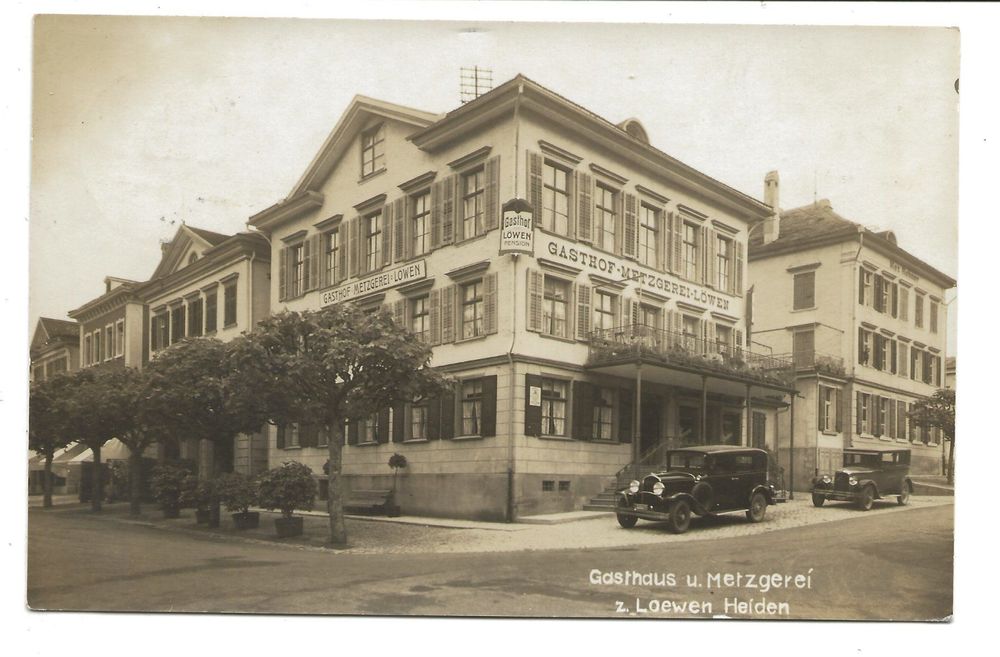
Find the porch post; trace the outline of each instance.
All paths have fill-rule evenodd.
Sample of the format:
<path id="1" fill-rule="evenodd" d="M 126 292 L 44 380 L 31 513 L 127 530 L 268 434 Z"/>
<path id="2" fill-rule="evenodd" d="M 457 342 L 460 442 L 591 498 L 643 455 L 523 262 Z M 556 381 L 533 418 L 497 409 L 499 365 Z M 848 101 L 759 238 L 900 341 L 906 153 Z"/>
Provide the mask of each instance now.
<path id="1" fill-rule="evenodd" d="M 701 416 L 700 439 L 702 444 L 708 444 L 706 432 L 707 426 L 707 376 L 703 374 L 701 375 L 702 381 Z"/>
<path id="2" fill-rule="evenodd" d="M 633 425 L 632 463 L 636 463 L 639 460 L 640 450 L 641 428 L 640 430 L 642 397 L 642 363 L 641 359 L 637 362 L 636 373 L 636 384 L 635 415 Z"/>
<path id="3" fill-rule="evenodd" d="M 789 452 L 790 450 L 789 471 L 788 496 L 790 500 L 794 499 L 794 492 L 793 488 L 794 480 L 794 418 L 795 405 L 794 402 L 796 394 L 791 392 L 790 397 L 790 431 L 789 435 L 790 439 Z"/>
<path id="4" fill-rule="evenodd" d="M 752 427 L 751 418 L 751 385 L 746 383 L 745 407 L 746 405 L 746 420 L 745 424 L 746 440 L 744 446 L 753 446 L 752 442 L 753 438 L 751 434 Z"/>

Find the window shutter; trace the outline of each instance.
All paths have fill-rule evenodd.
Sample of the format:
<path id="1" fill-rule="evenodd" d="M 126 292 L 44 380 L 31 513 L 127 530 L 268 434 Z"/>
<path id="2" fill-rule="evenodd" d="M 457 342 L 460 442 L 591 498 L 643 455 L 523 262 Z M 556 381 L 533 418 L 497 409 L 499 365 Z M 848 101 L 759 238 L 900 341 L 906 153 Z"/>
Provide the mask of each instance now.
<path id="1" fill-rule="evenodd" d="M 942 366 L 942 360 L 940 356 L 936 356 L 935 359 L 936 364 L 935 371 L 935 384 L 938 388 L 941 386 Z"/>
<path id="2" fill-rule="evenodd" d="M 303 264 L 302 263 L 303 276 L 302 287 L 296 292 L 300 295 L 313 288 L 311 273 L 312 275 L 313 253 L 312 249 L 313 245 L 312 240 L 308 238 L 302 241 Z"/>
<path id="3" fill-rule="evenodd" d="M 455 240 L 455 227 L 456 217 L 459 213 L 456 208 L 458 204 L 458 199 L 456 193 L 460 186 L 463 178 L 459 175 L 453 175 L 442 181 L 441 191 L 443 196 L 442 201 L 441 224 L 441 245 L 452 244 Z"/>
<path id="4" fill-rule="evenodd" d="M 878 395 L 871 395 L 873 415 L 872 430 L 873 435 L 877 437 L 881 436 L 883 432 L 882 417 L 882 397 Z"/>
<path id="5" fill-rule="evenodd" d="M 441 289 L 435 289 L 430 292 L 429 299 L 429 305 L 430 341 L 431 345 L 437 345 L 441 344 Z"/>
<path id="6" fill-rule="evenodd" d="M 449 388 L 441 395 L 440 412 L 440 439 L 452 439 L 455 434 L 455 400 L 456 396 L 454 388 Z"/>
<path id="7" fill-rule="evenodd" d="M 591 331 L 592 307 L 592 286 L 584 284 L 576 284 L 576 291 L 577 315 L 576 338 L 582 340 L 587 340 Z"/>
<path id="8" fill-rule="evenodd" d="M 628 299 L 626 302 L 626 314 L 628 318 L 628 321 L 631 326 L 636 327 L 639 325 L 639 316 L 640 304 L 634 300 Z"/>
<path id="9" fill-rule="evenodd" d="M 358 422 L 355 420 L 348 420 L 347 443 L 349 445 L 357 445 L 359 441 L 359 437 Z"/>
<path id="10" fill-rule="evenodd" d="M 590 440 L 594 438 L 593 434 L 595 389 L 588 381 L 574 381 L 572 385 L 573 422 L 572 437 L 578 440 Z"/>
<path id="11" fill-rule="evenodd" d="M 908 288 L 902 287 L 899 292 L 899 317 L 901 320 L 908 321 L 908 308 L 909 290 Z"/>
<path id="12" fill-rule="evenodd" d="M 825 386 L 817 385 L 817 411 L 816 415 L 818 426 L 818 431 L 826 431 L 826 418 L 824 415 L 824 400 Z"/>
<path id="13" fill-rule="evenodd" d="M 907 425 L 906 402 L 900 401 L 897 405 L 897 437 L 905 440 L 909 440 L 909 437 L 907 429 Z"/>
<path id="14" fill-rule="evenodd" d="M 908 352 L 909 348 L 907 344 L 903 343 L 899 343 L 898 348 L 898 374 L 903 377 L 908 377 L 908 368 L 909 356 Z"/>
<path id="15" fill-rule="evenodd" d="M 278 276 L 278 301 L 284 301 L 287 297 L 287 279 L 286 275 L 288 247 L 282 247 L 279 251 Z"/>
<path id="16" fill-rule="evenodd" d="M 897 341 L 892 339 L 888 339 L 890 355 L 891 359 L 890 370 L 893 374 L 897 373 L 898 368 L 898 364 Z"/>
<path id="17" fill-rule="evenodd" d="M 376 442 L 380 444 L 384 444 L 389 442 L 390 432 L 390 410 L 388 406 L 379 410 L 377 414 L 377 425 L 375 434 Z"/>
<path id="18" fill-rule="evenodd" d="M 670 229 L 672 234 L 671 239 L 672 245 L 671 271 L 679 275 L 683 270 L 683 220 L 679 213 L 672 213 L 669 216 Z"/>
<path id="19" fill-rule="evenodd" d="M 402 197 L 393 202 L 392 206 L 393 228 L 392 226 L 393 238 L 393 248 L 390 250 L 386 244 L 385 251 L 387 255 L 386 260 L 387 265 L 389 261 L 388 254 L 391 253 L 395 262 L 402 262 L 405 258 L 404 248 L 406 243 L 406 226 L 407 212 L 409 197 Z"/>
<path id="20" fill-rule="evenodd" d="M 403 298 L 398 300 L 393 303 L 393 320 L 398 327 L 406 327 L 405 314 L 407 299 Z"/>
<path id="21" fill-rule="evenodd" d="M 311 278 L 312 289 L 319 289 L 325 286 L 325 282 L 323 280 L 326 267 L 325 266 L 324 234 L 318 233 L 312 236 L 313 245 L 312 249 L 313 257 L 313 264 Z"/>
<path id="22" fill-rule="evenodd" d="M 428 399 L 426 403 L 427 423 L 427 440 L 440 439 L 440 409 L 441 405 L 440 401 L 440 397 L 433 397 Z"/>
<path id="23" fill-rule="evenodd" d="M 577 239 L 584 242 L 593 242 L 593 178 L 588 174 L 579 171 L 574 174 L 576 205 L 578 211 L 577 218 Z"/>
<path id="24" fill-rule="evenodd" d="M 335 281 L 331 281 L 331 283 L 343 281 L 348 277 L 349 248 L 350 222 L 342 222 L 338 230 L 339 233 L 338 238 L 339 243 L 336 258 L 336 264 Z"/>
<path id="25" fill-rule="evenodd" d="M 891 399 L 888 402 L 888 421 L 889 425 L 888 434 L 891 438 L 897 438 L 896 425 L 896 401 Z"/>
<path id="26" fill-rule="evenodd" d="M 859 435 L 863 433 L 863 416 L 862 393 L 858 392 L 856 395 L 856 404 L 855 408 L 856 420 L 856 433 Z"/>
<path id="27" fill-rule="evenodd" d="M 456 339 L 455 330 L 455 301 L 454 301 L 456 286 L 452 285 L 441 289 L 441 339 L 442 343 L 448 343 L 452 342 Z"/>
<path id="28" fill-rule="evenodd" d="M 745 345 L 744 344 L 744 335 L 742 330 L 736 329 L 734 332 L 734 336 L 735 342 L 734 347 L 738 350 L 736 351 L 741 351 Z"/>
<path id="29" fill-rule="evenodd" d="M 280 424 L 276 426 L 276 449 L 285 449 L 285 426 Z"/>
<path id="30" fill-rule="evenodd" d="M 430 202 L 431 202 L 430 225 L 430 234 L 431 248 L 435 249 L 441 246 L 442 221 L 444 194 L 444 189 L 447 187 L 448 179 L 443 179 L 432 184 Z"/>
<path id="31" fill-rule="evenodd" d="M 886 282 L 883 277 L 879 275 L 874 275 L 874 308 L 879 312 L 885 312 L 886 310 L 884 303 L 883 294 L 884 294 Z"/>
<path id="32" fill-rule="evenodd" d="M 480 425 L 480 435 L 483 437 L 492 437 L 496 435 L 497 380 L 496 374 L 490 376 L 482 377 L 482 399 Z"/>
<path id="33" fill-rule="evenodd" d="M 621 389 L 619 392 L 619 409 L 618 438 L 620 443 L 631 443 L 633 430 L 633 394 L 631 390 Z"/>
<path id="34" fill-rule="evenodd" d="M 624 193 L 624 231 L 623 256 L 633 258 L 637 257 L 638 245 L 638 225 L 637 202 L 636 196 L 630 193 Z"/>
<path id="35" fill-rule="evenodd" d="M 486 161 L 484 170 L 485 186 L 484 194 L 485 204 L 483 220 L 484 224 L 479 232 L 479 235 L 499 227 L 499 164 L 500 156 L 498 155 Z"/>
<path id="36" fill-rule="evenodd" d="M 361 221 L 360 217 L 356 217 L 351 221 L 350 232 L 350 240 L 347 245 L 350 252 L 349 263 L 349 270 L 348 277 L 356 277 L 361 272 L 360 261 L 361 261 L 360 254 L 359 243 L 364 241 L 359 237 L 362 230 Z"/>
<path id="37" fill-rule="evenodd" d="M 527 200 L 531 204 L 534 215 L 535 226 L 541 225 L 542 221 L 543 207 L 542 195 L 543 183 L 542 178 L 543 160 L 540 154 L 529 151 L 527 151 Z"/>
<path id="38" fill-rule="evenodd" d="M 716 326 L 715 322 L 707 320 L 703 320 L 704 332 L 705 333 L 706 351 L 714 353 L 716 349 L 715 345 L 716 339 Z"/>
<path id="39" fill-rule="evenodd" d="M 394 443 L 402 443 L 405 439 L 406 409 L 405 404 L 398 403 L 392 406 L 392 439 Z"/>
<path id="40" fill-rule="evenodd" d="M 718 288 L 717 271 L 716 246 L 716 231 L 706 225 L 703 232 L 704 238 L 704 243 L 701 249 L 704 255 L 704 281 L 706 285 L 713 289 Z"/>
<path id="41" fill-rule="evenodd" d="M 544 287 L 544 278 L 542 273 L 529 269 L 527 272 L 527 286 L 528 290 L 527 301 L 528 305 L 527 314 L 527 331 L 542 332 L 542 311 Z"/>
<path id="42" fill-rule="evenodd" d="M 858 273 L 858 303 L 864 306 L 864 269 L 859 267 L 857 271 Z"/>
<path id="43" fill-rule="evenodd" d="M 311 447 L 316 447 L 318 440 L 318 427 L 314 424 L 302 424 L 300 431 L 300 447 L 304 448 Z"/>
<path id="44" fill-rule="evenodd" d="M 842 412 L 842 392 L 839 388 L 834 391 L 834 398 L 833 403 L 835 415 L 835 431 L 839 433 L 843 431 Z"/>
<path id="45" fill-rule="evenodd" d="M 493 273 L 485 276 L 483 280 L 484 288 L 484 330 L 487 335 L 498 333 L 497 284 L 497 274 Z"/>
<path id="46" fill-rule="evenodd" d="M 539 436 L 541 433 L 541 405 L 536 406 L 532 406 L 530 402 L 531 401 L 530 392 L 532 387 L 541 388 L 541 376 L 538 375 L 526 374 L 525 379 L 524 410 L 524 431 L 526 436 Z"/>

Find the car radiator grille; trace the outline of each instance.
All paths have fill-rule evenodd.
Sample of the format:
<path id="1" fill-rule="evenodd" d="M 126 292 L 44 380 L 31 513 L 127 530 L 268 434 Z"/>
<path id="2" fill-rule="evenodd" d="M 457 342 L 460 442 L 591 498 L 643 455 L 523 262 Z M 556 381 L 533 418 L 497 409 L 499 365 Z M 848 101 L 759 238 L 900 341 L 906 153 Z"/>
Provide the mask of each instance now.
<path id="1" fill-rule="evenodd" d="M 835 490 L 844 491 L 849 491 L 850 488 L 849 483 L 849 474 L 839 472 L 835 474 L 834 485 Z"/>

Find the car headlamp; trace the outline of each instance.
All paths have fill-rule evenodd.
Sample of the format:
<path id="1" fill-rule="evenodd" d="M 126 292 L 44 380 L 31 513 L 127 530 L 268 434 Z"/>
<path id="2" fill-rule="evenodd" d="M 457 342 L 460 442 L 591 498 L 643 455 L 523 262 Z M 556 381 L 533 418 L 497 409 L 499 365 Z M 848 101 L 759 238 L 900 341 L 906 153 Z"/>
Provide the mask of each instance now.
<path id="1" fill-rule="evenodd" d="M 665 487 L 663 483 L 658 481 L 652 486 L 652 492 L 656 495 L 660 495 L 664 492 Z"/>
<path id="2" fill-rule="evenodd" d="M 848 482 L 850 486 L 855 486 L 858 484 L 858 480 L 854 477 L 853 476 L 849 478 Z"/>
<path id="3" fill-rule="evenodd" d="M 634 494 L 639 492 L 640 484 L 638 480 L 632 480 L 629 484 L 628 488 L 629 492 Z"/>
<path id="4" fill-rule="evenodd" d="M 831 482 L 831 478 L 827 475 L 823 475 L 821 479 L 822 483 L 826 484 L 830 484 Z"/>

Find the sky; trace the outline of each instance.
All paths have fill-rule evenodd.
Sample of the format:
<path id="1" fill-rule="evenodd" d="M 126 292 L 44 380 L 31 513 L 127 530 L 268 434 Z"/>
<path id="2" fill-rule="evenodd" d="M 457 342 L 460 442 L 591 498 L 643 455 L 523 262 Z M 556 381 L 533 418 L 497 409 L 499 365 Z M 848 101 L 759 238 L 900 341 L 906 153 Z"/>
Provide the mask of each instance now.
<path id="1" fill-rule="evenodd" d="M 872 228 L 895 230 L 900 246 L 949 275 L 957 277 L 959 31 L 950 28 L 738 26 L 364 21 L 163 17 L 38 16 L 34 28 L 30 212 L 29 319 L 32 327 L 39 316 L 59 317 L 102 293 L 105 275 L 146 281 L 158 264 L 161 242 L 171 238 L 181 223 L 226 233 L 245 230 L 248 217 L 285 198 L 356 93 L 437 113 L 458 107 L 460 66 L 490 67 L 496 85 L 521 73 L 614 122 L 638 117 L 654 146 L 741 191 L 762 199 L 764 174 L 776 168 L 781 176 L 781 207 L 790 208 L 828 198 L 837 213 Z M 949 309 L 949 353 L 955 354 L 955 302 Z"/>

